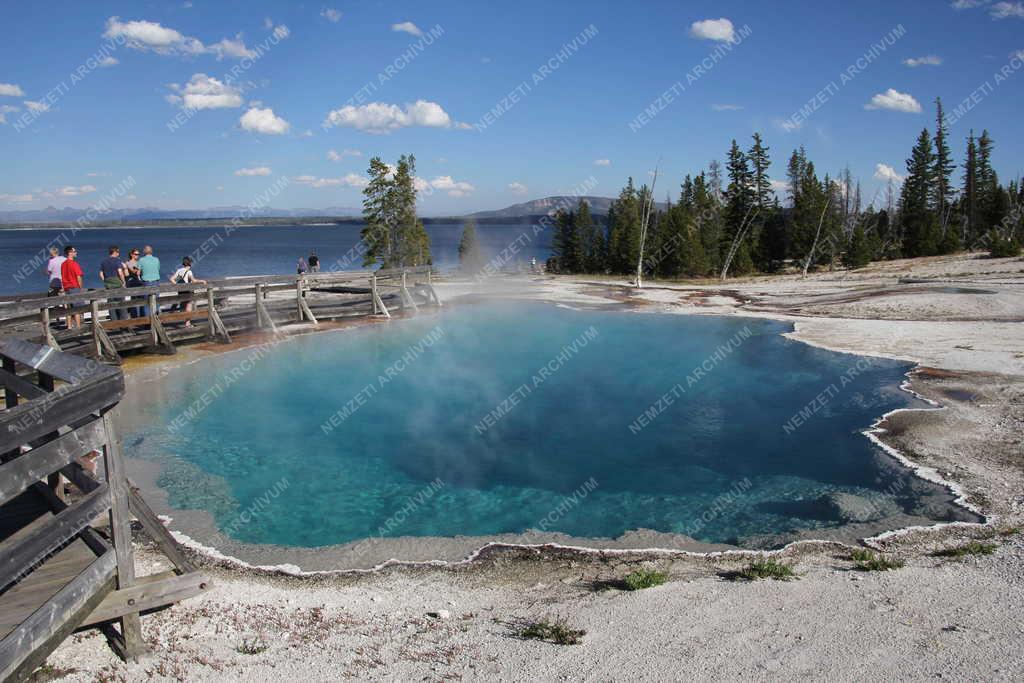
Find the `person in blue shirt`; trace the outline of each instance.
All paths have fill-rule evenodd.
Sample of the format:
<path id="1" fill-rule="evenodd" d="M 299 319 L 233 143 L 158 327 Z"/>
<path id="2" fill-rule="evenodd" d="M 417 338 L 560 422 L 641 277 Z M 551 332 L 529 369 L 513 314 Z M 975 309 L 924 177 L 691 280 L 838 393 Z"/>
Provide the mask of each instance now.
<path id="1" fill-rule="evenodd" d="M 108 257 L 101 262 L 100 277 L 106 289 L 120 289 L 125 287 L 126 283 L 123 263 L 120 258 L 119 246 L 113 245 L 108 248 Z M 127 310 L 120 308 L 114 308 L 109 310 L 111 319 L 120 320 L 127 317 Z M 115 304 L 120 303 L 124 300 L 116 298 L 107 301 Z"/>
<path id="2" fill-rule="evenodd" d="M 158 258 L 153 255 L 153 247 L 147 244 L 143 249 L 144 256 L 138 260 L 138 265 L 143 286 L 155 286 L 160 284 L 160 262 Z M 143 307 L 143 316 L 149 316 L 148 307 Z"/>

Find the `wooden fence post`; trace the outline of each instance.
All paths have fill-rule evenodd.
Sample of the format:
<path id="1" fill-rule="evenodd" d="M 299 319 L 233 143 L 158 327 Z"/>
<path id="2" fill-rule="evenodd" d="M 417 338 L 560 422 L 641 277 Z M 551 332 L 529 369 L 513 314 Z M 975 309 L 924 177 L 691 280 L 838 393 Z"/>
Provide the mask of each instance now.
<path id="1" fill-rule="evenodd" d="M 112 424 L 111 413 L 107 412 L 103 417 L 106 442 L 104 449 L 104 460 L 107 482 L 110 492 L 110 525 L 117 565 L 117 588 L 121 590 L 132 587 L 135 582 L 134 562 L 131 544 L 130 516 L 128 498 L 127 479 L 119 444 Z M 143 650 L 144 644 L 142 639 L 139 613 L 135 612 L 124 615 L 121 619 L 121 631 L 126 659 L 135 660 Z"/>
<path id="2" fill-rule="evenodd" d="M 377 302 L 378 298 L 377 285 L 377 278 L 375 273 L 371 275 L 371 294 L 373 314 L 376 315 L 380 313 Z"/>
<path id="3" fill-rule="evenodd" d="M 98 300 L 94 299 L 90 301 L 90 305 L 92 328 L 92 335 L 94 350 L 97 359 L 102 358 L 103 349 L 100 338 L 101 330 L 99 324 L 99 304 Z"/>
<path id="4" fill-rule="evenodd" d="M 156 294 L 148 294 L 148 309 L 150 321 L 150 334 L 151 342 L 154 347 L 158 345 L 159 341 L 157 329 L 157 323 L 153 322 L 157 315 L 157 299 Z"/>
<path id="5" fill-rule="evenodd" d="M 60 347 L 52 333 L 51 324 L 50 310 L 48 306 L 44 306 L 41 310 L 41 323 L 43 331 L 42 337 L 45 344 L 55 349 L 60 350 Z"/>

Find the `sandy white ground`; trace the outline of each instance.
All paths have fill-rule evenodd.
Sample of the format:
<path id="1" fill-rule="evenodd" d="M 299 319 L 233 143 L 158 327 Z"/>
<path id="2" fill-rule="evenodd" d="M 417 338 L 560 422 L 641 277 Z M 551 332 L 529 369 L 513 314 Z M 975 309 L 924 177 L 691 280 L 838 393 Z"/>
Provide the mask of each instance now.
<path id="1" fill-rule="evenodd" d="M 396 568 L 361 577 L 293 578 L 209 565 L 216 586 L 203 596 L 142 620 L 152 653 L 138 663 L 124 666 L 107 651 L 98 635 L 77 635 L 50 657 L 51 673 L 64 680 L 479 680 L 634 680 L 810 678 L 836 680 L 1021 680 L 1024 676 L 1024 535 L 1017 530 L 1024 518 L 1024 261 L 949 257 L 878 264 L 860 271 L 734 281 L 721 285 L 653 283 L 639 293 L 609 279 L 541 278 L 484 282 L 491 294 L 524 295 L 576 305 L 627 304 L 638 311 L 767 316 L 797 321 L 794 338 L 833 349 L 911 359 L 927 366 L 912 377 L 912 389 L 948 407 L 942 411 L 894 414 L 884 425 L 884 441 L 956 485 L 994 524 L 908 531 L 875 543 L 889 556 L 905 560 L 906 568 L 885 572 L 854 572 L 847 547 L 826 543 L 796 543 L 778 555 L 801 574 L 796 581 L 734 582 L 722 577 L 750 562 L 746 554 L 713 556 L 577 553 L 547 549 L 494 549 L 473 563 L 453 568 Z M 557 617 L 586 632 L 581 645 L 557 645 L 518 638 L 522 622 Z M 667 585 L 632 593 L 606 587 L 637 567 L 656 567 L 670 573 Z M 970 538 L 998 545 L 993 555 L 948 559 L 933 557 L 934 550 L 959 546 Z M 442 300 L 479 289 L 480 283 L 439 286 Z M 139 573 L 151 573 L 157 561 L 148 547 L 140 546 Z M 242 655 L 240 645 L 258 640 L 265 652 Z M 931 282 L 898 284 L 907 277 Z"/>

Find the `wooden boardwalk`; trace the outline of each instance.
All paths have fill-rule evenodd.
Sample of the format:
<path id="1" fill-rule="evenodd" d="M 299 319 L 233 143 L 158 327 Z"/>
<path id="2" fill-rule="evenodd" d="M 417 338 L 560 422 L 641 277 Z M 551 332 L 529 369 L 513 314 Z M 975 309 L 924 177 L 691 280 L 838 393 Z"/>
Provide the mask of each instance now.
<path id="1" fill-rule="evenodd" d="M 118 439 L 109 414 L 124 394 L 123 376 L 118 368 L 19 339 L 0 340 L 0 384 L 4 389 L 4 407 L 0 414 L 0 681 L 25 680 L 72 631 L 91 625 L 101 630 L 114 650 L 127 660 L 136 657 L 144 647 L 139 616 L 207 590 L 210 581 L 193 566 L 177 543 L 127 480 Z M 133 516 L 175 566 L 172 572 L 142 579 L 135 577 L 130 525 Z M 93 458 L 102 463 L 103 478 L 95 477 L 82 458 Z M 70 496 L 64 481 L 73 486 Z"/>
<path id="2" fill-rule="evenodd" d="M 275 331 L 282 326 L 374 315 L 390 317 L 392 310 L 415 311 L 422 306 L 441 305 L 432 285 L 430 267 L 386 271 L 322 273 L 219 279 L 203 284 L 153 286 L 110 290 L 98 289 L 69 296 L 49 297 L 40 294 L 0 297 L 0 336 L 17 336 L 56 348 L 117 363 L 121 353 L 135 351 L 174 353 L 178 344 L 209 339 L 229 343 L 233 334 L 255 330 Z M 58 323 L 70 312 L 81 315 L 83 324 L 77 329 L 58 329 Z M 128 317 L 142 307 L 146 308 L 144 317 Z M 182 311 L 184 303 L 192 303 L 193 311 Z"/>

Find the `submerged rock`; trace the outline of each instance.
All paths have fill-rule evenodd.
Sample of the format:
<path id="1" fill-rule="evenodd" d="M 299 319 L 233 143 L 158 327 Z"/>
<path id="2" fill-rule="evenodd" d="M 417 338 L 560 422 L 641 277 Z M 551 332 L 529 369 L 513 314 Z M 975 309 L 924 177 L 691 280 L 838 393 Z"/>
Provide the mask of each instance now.
<path id="1" fill-rule="evenodd" d="M 819 497 L 815 502 L 815 507 L 830 518 L 846 523 L 851 522 L 863 522 L 881 519 L 887 517 L 898 515 L 902 512 L 895 502 L 887 498 L 870 498 L 844 492 L 830 492 Z"/>

